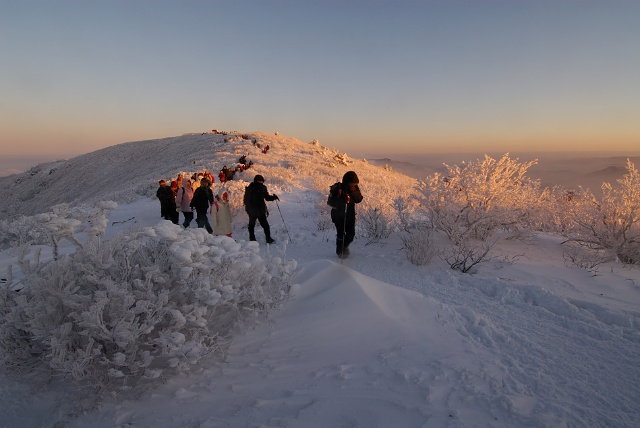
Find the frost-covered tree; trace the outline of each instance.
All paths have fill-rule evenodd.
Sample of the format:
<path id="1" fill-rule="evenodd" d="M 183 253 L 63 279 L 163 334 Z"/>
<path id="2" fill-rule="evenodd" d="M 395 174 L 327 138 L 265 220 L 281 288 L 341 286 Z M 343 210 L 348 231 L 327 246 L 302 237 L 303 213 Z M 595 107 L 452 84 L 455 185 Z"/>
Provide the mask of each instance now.
<path id="1" fill-rule="evenodd" d="M 427 205 L 435 226 L 445 232 L 453 242 L 470 237 L 484 241 L 490 237 L 495 230 L 519 226 L 526 213 L 525 208 L 529 199 L 534 197 L 537 184 L 525 176 L 528 168 L 537 161 L 522 163 L 506 154 L 499 161 L 485 155 L 484 159 L 460 166 L 447 167 L 447 175 L 435 174 L 429 179 L 424 188 Z"/>
<path id="2" fill-rule="evenodd" d="M 514 230 L 523 226 L 534 213 L 530 209 L 532 202 L 537 202 L 539 184 L 526 177 L 526 172 L 536 161 L 522 163 L 506 154 L 498 160 L 486 155 L 484 159 L 461 165 L 447 166 L 447 174 L 433 174 L 422 186 L 427 210 L 433 227 L 447 235 L 452 245 L 446 258 L 452 268 L 467 272 L 470 268 L 491 257 L 491 251 L 495 244 L 495 233 L 500 230 Z"/>
<path id="3" fill-rule="evenodd" d="M 640 262 L 640 175 L 636 167 L 631 161 L 627 159 L 627 172 L 622 179 L 617 180 L 618 186 L 614 187 L 609 183 L 602 183 L 602 197 L 599 201 L 590 191 L 581 188 L 571 199 L 571 203 L 567 204 L 567 213 L 572 225 L 563 233 L 569 238 L 568 242 L 579 245 L 584 249 L 597 253 L 605 252 L 625 263 L 636 264 Z"/>

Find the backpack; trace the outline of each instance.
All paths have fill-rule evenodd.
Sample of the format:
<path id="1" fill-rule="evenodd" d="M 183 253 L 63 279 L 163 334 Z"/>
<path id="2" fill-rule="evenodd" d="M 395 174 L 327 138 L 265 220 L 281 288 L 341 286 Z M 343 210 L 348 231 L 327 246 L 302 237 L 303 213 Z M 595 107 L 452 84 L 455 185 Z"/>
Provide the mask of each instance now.
<path id="1" fill-rule="evenodd" d="M 184 198 L 184 190 L 183 188 L 179 188 L 176 195 L 176 204 L 179 208 L 182 204 L 182 202 Z"/>
<path id="2" fill-rule="evenodd" d="M 330 187 L 330 190 L 327 201 L 327 205 L 334 207 L 334 205 L 332 205 L 331 201 L 334 200 L 339 199 L 342 194 L 341 182 L 337 182 Z"/>
<path id="3" fill-rule="evenodd" d="M 251 189 L 250 191 L 249 186 L 246 186 L 243 198 L 243 205 L 248 206 L 250 203 L 250 199 L 249 194 L 251 193 Z"/>
<path id="4" fill-rule="evenodd" d="M 256 207 L 260 206 L 263 198 L 262 194 L 258 191 L 257 187 L 252 183 L 245 187 L 245 191 L 243 199 L 243 205 L 251 207 Z"/>

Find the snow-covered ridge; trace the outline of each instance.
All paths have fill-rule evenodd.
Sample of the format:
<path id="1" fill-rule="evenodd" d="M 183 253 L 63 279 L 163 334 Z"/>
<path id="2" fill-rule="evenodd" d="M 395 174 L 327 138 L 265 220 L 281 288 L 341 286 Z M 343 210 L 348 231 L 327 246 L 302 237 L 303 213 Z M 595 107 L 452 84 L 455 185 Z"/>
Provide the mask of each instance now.
<path id="1" fill-rule="evenodd" d="M 154 197 L 158 179 L 175 179 L 180 172 L 191 173 L 207 170 L 215 176 L 224 165 L 231 167 L 237 165 L 239 157 L 245 154 L 254 164 L 252 169 L 236 175 L 235 182 L 250 182 L 255 174 L 267 174 L 271 184 L 286 190 L 293 186 L 302 187 L 309 191 L 322 190 L 340 178 L 348 168 L 355 168 L 366 178 L 374 173 L 378 168 L 361 159 L 351 159 L 345 154 L 322 146 L 316 142 L 307 143 L 296 139 L 272 134 L 256 132 L 229 134 L 189 134 L 176 137 L 125 143 L 105 148 L 67 160 L 41 164 L 23 173 L 0 178 L 0 186 L 6 191 L 0 208 L 0 220 L 11 218 L 16 215 L 32 215 L 49 210 L 51 206 L 61 203 L 79 204 L 96 202 L 100 200 L 113 200 L 117 202 L 131 202 L 143 197 Z M 375 180 L 366 181 L 368 186 L 412 186 L 416 181 L 397 173 L 390 175 L 390 182 L 380 183 Z M 266 155 L 253 144 L 255 140 L 262 147 L 269 145 L 270 149 Z"/>

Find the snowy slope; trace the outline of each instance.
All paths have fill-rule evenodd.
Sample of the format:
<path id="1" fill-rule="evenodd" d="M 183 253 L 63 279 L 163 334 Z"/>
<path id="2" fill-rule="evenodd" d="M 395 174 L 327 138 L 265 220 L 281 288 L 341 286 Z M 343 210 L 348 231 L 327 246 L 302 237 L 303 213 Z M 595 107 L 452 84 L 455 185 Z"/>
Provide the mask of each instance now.
<path id="1" fill-rule="evenodd" d="M 342 262 L 334 256 L 334 231 L 326 225 L 325 189 L 349 168 L 358 171 L 367 203 L 376 206 L 388 201 L 391 192 L 411 192 L 414 180 L 358 160 L 352 160 L 320 146 L 269 134 L 249 134 L 272 147 L 265 156 L 253 148 L 251 140 L 220 141 L 219 150 L 211 157 L 172 159 L 149 152 L 147 161 L 137 163 L 138 176 L 117 181 L 121 189 L 135 201 L 124 203 L 110 213 L 107 237 L 126 228 L 157 225 L 159 218 L 159 203 L 147 193 L 154 192 L 156 179 L 174 177 L 179 171 L 192 172 L 190 161 L 214 171 L 245 152 L 256 165 L 230 187 L 234 206 L 234 239 L 247 240 L 246 217 L 238 203 L 243 185 L 257 173 L 265 174 L 267 187 L 282 198 L 277 206 L 271 203 L 269 220 L 278 244 L 267 247 L 258 227 L 261 256 L 280 255 L 299 262 L 289 300 L 256 327 L 235 337 L 224 359 L 201 363 L 191 374 L 166 379 L 164 385 L 139 397 L 122 396 L 80 413 L 74 406 L 73 388 L 63 382 L 35 383 L 31 380 L 0 379 L 0 426 L 131 427 L 245 427 L 268 426 L 307 427 L 348 426 L 371 427 L 573 427 L 594 426 L 637 427 L 640 421 L 640 271 L 611 263 L 597 275 L 565 266 L 558 237 L 543 234 L 525 241 L 510 241 L 502 249 L 506 257 L 483 264 L 475 275 L 457 273 L 438 260 L 420 268 L 406 261 L 398 236 L 371 245 L 359 236 L 352 246 L 352 257 Z M 130 177 L 108 161 L 114 158 L 106 148 L 102 156 L 91 157 L 95 169 L 109 171 L 109 176 Z M 170 140 L 176 145 L 222 137 L 193 135 Z M 8 250 L 0 255 L 0 271 L 16 257 Z M 134 152 L 135 142 L 112 149 Z M 86 188 L 88 196 L 100 196 L 101 191 Z M 77 177 L 60 178 L 68 184 Z"/>

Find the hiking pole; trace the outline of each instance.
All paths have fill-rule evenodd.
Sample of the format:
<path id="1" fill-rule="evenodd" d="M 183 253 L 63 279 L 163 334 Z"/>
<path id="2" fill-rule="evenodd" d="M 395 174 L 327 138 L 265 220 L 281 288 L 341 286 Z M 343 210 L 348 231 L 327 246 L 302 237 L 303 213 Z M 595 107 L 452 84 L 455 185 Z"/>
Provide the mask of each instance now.
<path id="1" fill-rule="evenodd" d="M 347 211 L 348 201 L 345 205 L 344 213 L 343 228 L 342 238 L 341 259 L 341 264 L 343 263 L 345 252 L 345 247 L 346 229 Z"/>
<path id="2" fill-rule="evenodd" d="M 283 222 L 283 225 L 289 239 L 289 242 L 291 242 L 291 239 L 283 216 L 279 206 L 278 199 L 276 199 L 276 204 L 281 217 Z"/>

